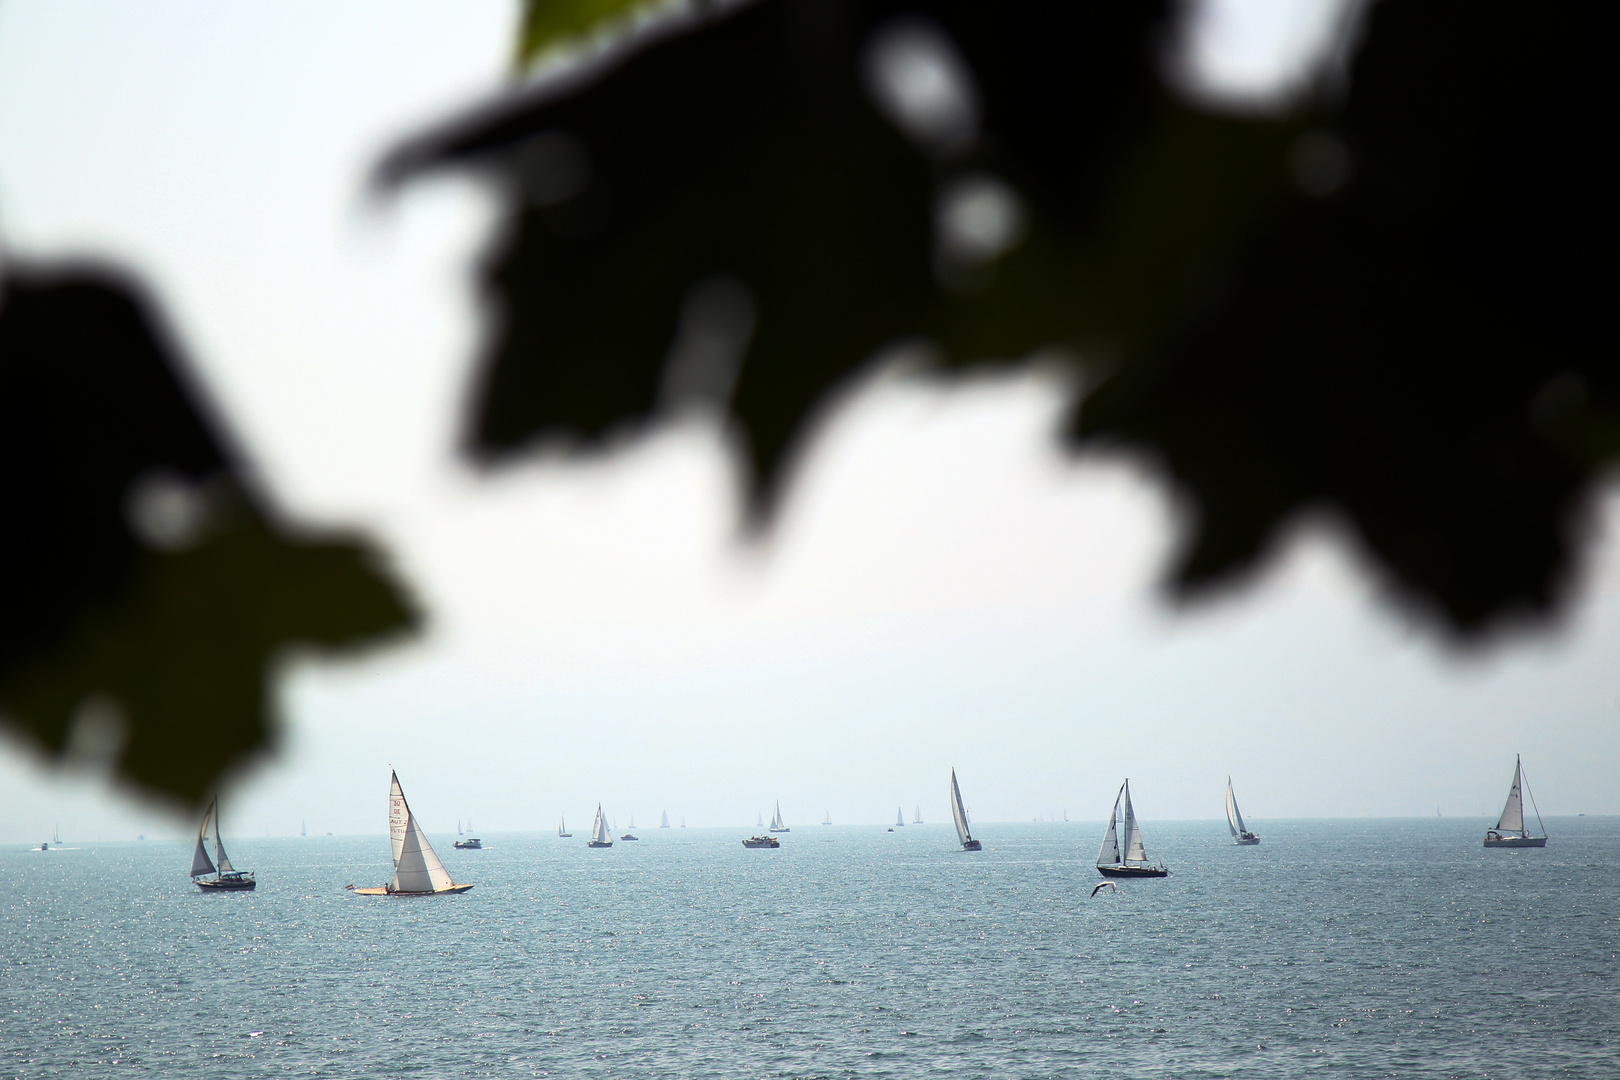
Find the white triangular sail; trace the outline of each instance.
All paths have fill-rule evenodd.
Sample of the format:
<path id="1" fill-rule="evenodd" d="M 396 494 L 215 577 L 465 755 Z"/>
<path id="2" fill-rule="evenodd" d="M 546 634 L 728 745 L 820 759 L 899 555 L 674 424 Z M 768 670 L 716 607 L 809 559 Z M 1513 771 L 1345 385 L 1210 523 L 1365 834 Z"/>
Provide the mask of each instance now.
<path id="1" fill-rule="evenodd" d="M 1108 824 L 1096 862 L 1097 866 L 1116 866 L 1120 864 L 1120 852 L 1116 827 L 1116 823 L 1120 813 L 1120 803 L 1124 796 L 1123 786 L 1112 809 Z"/>
<path id="2" fill-rule="evenodd" d="M 775 805 L 773 817 L 769 827 L 773 831 L 780 831 L 784 828 L 784 824 L 781 812 L 779 799 Z"/>
<path id="3" fill-rule="evenodd" d="M 661 819 L 660 828 L 669 828 L 670 824 L 669 817 L 666 810 L 661 813 Z"/>
<path id="4" fill-rule="evenodd" d="M 611 843 L 608 826 L 599 803 L 596 813 L 593 829 L 593 842 L 600 843 Z"/>
<path id="5" fill-rule="evenodd" d="M 1125 841 L 1125 854 L 1124 861 L 1127 865 L 1147 861 L 1140 830 L 1130 797 L 1127 780 L 1124 785 L 1123 790 Z"/>
<path id="6" fill-rule="evenodd" d="M 1497 832 L 1525 832 L 1522 804 L 1522 760 L 1516 755 L 1515 770 L 1507 801 L 1496 825 Z"/>
<path id="7" fill-rule="evenodd" d="M 565 815 L 561 815 L 559 821 L 558 835 L 561 837 L 567 835 L 566 830 Z"/>
<path id="8" fill-rule="evenodd" d="M 439 891 L 451 887 L 452 881 L 409 808 L 396 774 L 392 774 L 389 803 L 391 844 L 396 872 L 389 886 L 390 891 L 402 893 L 423 893 Z"/>
<path id="9" fill-rule="evenodd" d="M 960 842 L 964 845 L 968 844 L 972 839 L 967 815 L 960 791 L 956 775 L 953 768 L 951 774 L 950 793 L 949 798 L 953 819 Z"/>
<path id="10" fill-rule="evenodd" d="M 216 872 L 216 867 L 210 858 L 207 849 L 207 838 L 210 822 L 214 816 L 217 804 L 217 799 L 210 803 L 201 822 L 197 839 L 190 876 L 194 878 Z"/>
<path id="11" fill-rule="evenodd" d="M 1230 831 L 1233 838 L 1238 838 L 1247 831 L 1235 798 L 1230 776 L 1226 792 L 1226 813 Z"/>
<path id="12" fill-rule="evenodd" d="M 213 806 L 214 810 L 211 823 L 211 832 L 214 850 L 214 861 L 220 874 L 234 873 L 234 869 L 224 849 L 219 830 L 219 816 L 216 797 Z"/>
<path id="13" fill-rule="evenodd" d="M 896 826 L 904 827 L 905 823 L 903 815 L 903 808 L 898 806 L 897 807 L 897 815 Z"/>

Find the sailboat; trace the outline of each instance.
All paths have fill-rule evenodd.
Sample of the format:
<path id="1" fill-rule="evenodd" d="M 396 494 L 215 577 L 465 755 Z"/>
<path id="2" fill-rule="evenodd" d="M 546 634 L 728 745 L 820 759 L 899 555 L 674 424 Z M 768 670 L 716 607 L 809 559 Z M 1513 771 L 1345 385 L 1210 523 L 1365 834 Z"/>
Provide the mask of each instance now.
<path id="1" fill-rule="evenodd" d="M 954 767 L 951 772 L 949 799 L 953 819 L 963 850 L 968 851 L 977 851 L 982 850 L 981 842 L 972 837 L 967 815 L 960 791 Z"/>
<path id="2" fill-rule="evenodd" d="M 1526 829 L 1523 811 L 1523 794 L 1529 792 L 1527 781 L 1523 776 L 1521 759 L 1517 754 L 1515 770 L 1506 803 L 1496 825 L 1486 832 L 1483 843 L 1485 847 L 1510 847 L 1514 848 L 1545 847 L 1548 838 L 1531 794 L 1531 801 L 1542 835 L 1534 836 Z"/>
<path id="3" fill-rule="evenodd" d="M 824 816 L 824 819 L 821 824 L 828 826 L 832 825 L 832 821 L 830 815 L 830 810 L 828 810 Z"/>
<path id="4" fill-rule="evenodd" d="M 680 824 L 680 828 L 685 828 L 686 824 L 683 815 Z"/>
<path id="5" fill-rule="evenodd" d="M 640 839 L 632 833 L 635 827 L 633 813 L 629 818 L 628 831 L 619 838 L 624 841 L 637 841 Z"/>
<path id="6" fill-rule="evenodd" d="M 300 836 L 307 839 L 307 823 L 301 818 L 301 823 Z"/>
<path id="7" fill-rule="evenodd" d="M 762 813 L 758 813 L 757 816 L 757 827 L 764 828 L 764 821 Z"/>
<path id="8" fill-rule="evenodd" d="M 410 809 L 395 773 L 391 773 L 389 800 L 390 835 L 395 874 L 388 884 L 380 888 L 351 889 L 358 895 L 420 896 L 461 893 L 473 888 L 471 884 L 457 884 L 453 882 Z"/>
<path id="9" fill-rule="evenodd" d="M 1148 864 L 1140 829 L 1131 801 L 1127 778 L 1118 793 L 1097 859 L 1097 868 L 1103 875 L 1111 877 L 1166 877 L 1169 871 L 1162 864 L 1156 867 Z M 1125 832 L 1125 851 L 1122 859 L 1118 835 L 1120 828 Z"/>
<path id="10" fill-rule="evenodd" d="M 671 828 L 667 810 L 662 812 L 661 817 L 661 822 L 659 827 L 662 829 L 666 829 Z"/>
<path id="11" fill-rule="evenodd" d="M 1256 845 L 1260 843 L 1260 837 L 1246 829 L 1236 801 L 1230 776 L 1226 791 L 1226 815 L 1234 844 L 1241 845 Z"/>
<path id="12" fill-rule="evenodd" d="M 779 800 L 775 803 L 775 811 L 769 829 L 770 832 L 790 832 L 790 829 L 785 824 L 782 817 Z"/>
<path id="13" fill-rule="evenodd" d="M 587 843 L 587 848 L 609 848 L 614 845 L 599 803 L 596 813 L 591 838 Z"/>
<path id="14" fill-rule="evenodd" d="M 904 827 L 905 823 L 903 815 L 903 808 L 897 806 L 897 818 L 895 824 L 896 827 Z"/>
<path id="15" fill-rule="evenodd" d="M 200 826 L 191 869 L 191 876 L 194 883 L 205 892 L 251 890 L 256 887 L 253 871 L 236 871 L 228 859 L 219 834 L 216 796 L 209 804 Z M 207 846 L 211 834 L 215 856 L 210 860 Z"/>
<path id="16" fill-rule="evenodd" d="M 914 811 L 914 816 L 912 824 L 924 824 L 920 814 L 920 804 L 916 804 Z"/>
<path id="17" fill-rule="evenodd" d="M 571 838 L 572 834 L 566 830 L 565 815 L 561 815 L 559 819 L 558 838 Z"/>

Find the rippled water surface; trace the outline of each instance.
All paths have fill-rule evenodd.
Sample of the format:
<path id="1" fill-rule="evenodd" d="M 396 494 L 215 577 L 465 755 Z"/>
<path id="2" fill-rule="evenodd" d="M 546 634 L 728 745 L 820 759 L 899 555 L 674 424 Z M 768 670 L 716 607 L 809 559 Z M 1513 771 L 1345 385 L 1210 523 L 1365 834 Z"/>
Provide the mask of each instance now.
<path id="1" fill-rule="evenodd" d="M 256 893 L 205 897 L 188 883 L 189 843 L 87 844 L 59 852 L 0 851 L 0 1076 L 289 1075 L 680 1077 L 1252 1077 L 1316 1075 L 1415 1077 L 1620 1077 L 1620 818 L 1550 819 L 1548 849 L 1485 852 L 1473 820 L 1253 822 L 1264 844 L 1233 848 L 1220 822 L 1144 823 L 1150 853 L 1174 873 L 1090 897 L 1100 824 L 984 825 L 985 852 L 960 853 L 947 826 L 798 828 L 774 852 L 742 849 L 743 830 L 653 829 L 603 852 L 545 835 L 488 835 L 485 851 L 463 853 L 436 841 L 455 879 L 477 884 L 467 895 L 422 899 L 356 897 L 342 887 L 386 880 L 387 838 L 236 839 L 232 859 L 259 872 Z"/>

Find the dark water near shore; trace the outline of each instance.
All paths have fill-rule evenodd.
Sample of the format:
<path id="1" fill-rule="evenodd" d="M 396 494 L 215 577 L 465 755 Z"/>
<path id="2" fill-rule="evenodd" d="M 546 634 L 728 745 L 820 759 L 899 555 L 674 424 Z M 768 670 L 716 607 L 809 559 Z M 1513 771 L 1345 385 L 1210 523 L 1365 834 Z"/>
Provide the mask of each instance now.
<path id="1" fill-rule="evenodd" d="M 439 848 L 454 877 L 478 886 L 464 896 L 423 899 L 356 898 L 342 887 L 386 880 L 387 838 L 236 839 L 232 858 L 262 881 L 254 894 L 202 896 L 188 883 L 189 843 L 102 844 L 46 853 L 0 850 L 0 1076 L 299 1075 L 646 1077 L 1289 1077 L 1620 1077 L 1620 818 L 1550 819 L 1547 850 L 1483 851 L 1483 820 L 1254 821 L 1262 846 L 1233 848 L 1220 822 L 1144 822 L 1149 852 L 1174 872 L 1089 899 L 1102 824 L 985 824 L 983 853 L 958 852 L 948 825 L 797 828 L 777 851 L 745 851 L 737 841 L 752 830 L 652 829 L 607 851 L 535 834 L 490 835 L 481 853 Z"/>

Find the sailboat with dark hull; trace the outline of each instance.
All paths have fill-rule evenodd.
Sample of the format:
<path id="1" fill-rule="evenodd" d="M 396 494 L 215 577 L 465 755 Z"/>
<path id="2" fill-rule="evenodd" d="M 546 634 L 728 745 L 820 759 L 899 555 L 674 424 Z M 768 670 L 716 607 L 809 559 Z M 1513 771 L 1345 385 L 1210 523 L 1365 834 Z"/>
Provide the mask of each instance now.
<path id="1" fill-rule="evenodd" d="M 1127 779 L 1119 790 L 1097 860 L 1097 869 L 1106 877 L 1166 877 L 1169 871 L 1162 865 L 1154 866 L 1148 862 L 1138 821 L 1131 801 Z M 1120 833 L 1124 838 L 1123 858 L 1121 852 Z"/>
<path id="2" fill-rule="evenodd" d="M 200 826 L 191 871 L 192 882 L 206 893 L 251 890 L 257 887 L 253 871 L 238 871 L 232 865 L 223 847 L 218 827 L 217 796 L 209 805 Z M 213 858 L 209 854 L 209 840 L 212 840 Z"/>
<path id="3" fill-rule="evenodd" d="M 1226 791 L 1226 814 L 1234 845 L 1249 846 L 1260 844 L 1260 838 L 1246 828 L 1236 800 L 1230 776 Z"/>
<path id="4" fill-rule="evenodd" d="M 982 851 L 981 842 L 971 836 L 970 826 L 955 772 L 952 768 L 949 796 L 953 819 L 963 851 Z"/>
<path id="5" fill-rule="evenodd" d="M 1522 760 L 1516 754 L 1516 765 L 1507 801 L 1496 825 L 1486 832 L 1482 846 L 1489 848 L 1545 848 L 1548 839 L 1532 794 L 1530 798 L 1541 835 L 1533 835 L 1527 830 L 1523 812 L 1523 797 L 1530 792 L 1522 768 Z"/>
<path id="6" fill-rule="evenodd" d="M 379 888 L 350 889 L 358 895 L 425 896 L 463 893 L 472 888 L 472 884 L 455 884 L 442 863 L 409 807 L 396 774 L 391 773 L 389 800 L 390 835 L 395 874 L 388 884 Z"/>

